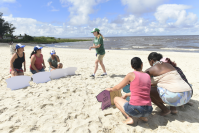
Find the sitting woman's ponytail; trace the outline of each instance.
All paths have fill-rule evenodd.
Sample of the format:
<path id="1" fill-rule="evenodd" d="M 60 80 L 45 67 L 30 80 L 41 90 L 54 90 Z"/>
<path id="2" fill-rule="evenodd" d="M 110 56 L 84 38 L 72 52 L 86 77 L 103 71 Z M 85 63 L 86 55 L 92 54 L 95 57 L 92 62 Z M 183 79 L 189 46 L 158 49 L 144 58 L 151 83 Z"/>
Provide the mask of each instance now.
<path id="1" fill-rule="evenodd" d="M 37 52 L 33 50 L 30 56 L 30 59 L 32 55 L 37 53 Z"/>

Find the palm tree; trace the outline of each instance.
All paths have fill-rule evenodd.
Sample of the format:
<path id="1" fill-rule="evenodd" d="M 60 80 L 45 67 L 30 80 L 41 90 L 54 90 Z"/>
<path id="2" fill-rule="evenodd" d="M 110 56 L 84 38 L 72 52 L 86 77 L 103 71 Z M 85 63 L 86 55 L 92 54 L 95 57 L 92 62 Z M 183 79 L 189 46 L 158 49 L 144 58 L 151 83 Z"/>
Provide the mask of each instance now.
<path id="1" fill-rule="evenodd" d="M 12 37 L 13 35 L 13 33 L 16 28 L 16 27 L 13 26 L 13 24 L 9 23 L 8 28 L 9 26 L 8 31 L 8 32 Z"/>

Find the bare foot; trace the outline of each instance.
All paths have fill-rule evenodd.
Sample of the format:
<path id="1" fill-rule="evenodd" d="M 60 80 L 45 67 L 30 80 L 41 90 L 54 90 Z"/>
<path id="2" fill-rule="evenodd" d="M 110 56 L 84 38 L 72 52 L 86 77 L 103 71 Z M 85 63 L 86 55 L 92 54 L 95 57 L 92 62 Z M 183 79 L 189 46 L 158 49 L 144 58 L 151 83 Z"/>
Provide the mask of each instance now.
<path id="1" fill-rule="evenodd" d="M 142 119 L 140 120 L 147 122 L 148 120 L 149 119 L 145 117 L 141 117 L 138 119 Z"/>
<path id="2" fill-rule="evenodd" d="M 128 124 L 133 124 L 134 122 L 132 118 L 130 117 L 128 117 L 125 122 L 124 120 L 123 123 Z"/>
<path id="3" fill-rule="evenodd" d="M 170 106 L 171 113 L 173 114 L 177 114 L 178 112 L 176 108 L 177 107 Z"/>
<path id="4" fill-rule="evenodd" d="M 162 116 L 165 116 L 171 113 L 171 110 L 165 110 L 167 111 L 163 111 L 159 114 Z"/>

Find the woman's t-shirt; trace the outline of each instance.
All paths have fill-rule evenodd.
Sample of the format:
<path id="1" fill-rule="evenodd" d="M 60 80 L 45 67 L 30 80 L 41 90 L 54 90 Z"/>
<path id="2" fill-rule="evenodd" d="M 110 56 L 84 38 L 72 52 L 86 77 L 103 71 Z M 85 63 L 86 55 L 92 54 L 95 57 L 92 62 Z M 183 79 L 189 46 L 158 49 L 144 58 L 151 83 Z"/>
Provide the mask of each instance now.
<path id="1" fill-rule="evenodd" d="M 96 37 L 95 37 L 93 42 L 95 45 L 96 46 L 100 44 L 102 45 L 98 48 L 96 48 L 96 53 L 102 55 L 106 54 L 105 53 L 104 44 L 103 43 L 103 39 L 101 35 L 99 38 L 99 39 Z"/>
<path id="2" fill-rule="evenodd" d="M 48 62 L 51 62 L 52 66 L 56 68 L 57 68 L 57 64 L 58 62 L 56 56 L 53 60 L 51 57 L 48 59 Z M 56 55 L 58 58 L 60 57 Z"/>

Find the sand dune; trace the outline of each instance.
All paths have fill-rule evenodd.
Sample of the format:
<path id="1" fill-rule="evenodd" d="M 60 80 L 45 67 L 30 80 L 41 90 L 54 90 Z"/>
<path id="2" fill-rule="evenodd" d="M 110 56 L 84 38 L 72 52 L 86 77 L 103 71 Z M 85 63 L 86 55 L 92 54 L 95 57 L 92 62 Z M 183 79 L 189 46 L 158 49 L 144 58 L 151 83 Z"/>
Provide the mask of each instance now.
<path id="1" fill-rule="evenodd" d="M 153 132 L 160 133 L 195 133 L 199 132 L 199 53 L 186 53 L 162 52 L 163 56 L 172 58 L 170 60 L 175 60 L 178 66 L 183 70 L 189 81 L 193 86 L 194 94 L 191 100 L 194 105 L 192 106 L 186 105 L 185 108 L 178 107 L 179 113 L 176 115 L 169 115 L 165 117 L 158 115 L 160 109 L 153 104 L 153 113 L 149 117 L 149 121 L 146 123 L 136 119 L 134 125 L 125 125 L 121 122 L 126 119 L 119 110 L 113 106 L 103 111 L 101 109 L 101 103 L 97 102 L 96 95 L 97 95 L 106 88 L 114 86 L 121 81 L 126 74 L 132 71 L 130 64 L 131 58 L 136 56 L 141 58 L 144 64 L 144 70 L 150 67 L 148 63 L 147 58 L 149 51 L 127 51 L 107 50 L 104 59 L 105 66 L 107 70 L 108 76 L 101 78 L 102 70 L 99 65 L 95 80 L 89 77 L 94 70 L 95 50 L 90 51 L 88 50 L 55 48 L 56 52 L 59 56 L 65 68 L 70 67 L 77 67 L 76 75 L 50 81 L 46 83 L 36 84 L 32 81 L 30 83 L 31 86 L 20 90 L 12 91 L 7 87 L 5 79 L 9 76 L 10 57 L 9 46 L 5 45 L 1 46 L 0 79 L 0 133 L 6 133 L 10 132 L 23 133 L 33 132 L 38 133 L 66 133 L 64 132 L 74 133 L 131 133 L 135 132 L 140 133 L 149 133 Z M 32 75 L 29 69 L 30 61 L 29 57 L 33 47 L 31 46 L 25 46 L 26 60 L 26 65 L 27 71 L 25 75 L 30 76 Z M 49 57 L 51 48 L 44 47 L 42 51 L 45 60 L 46 66 L 49 66 L 47 60 Z"/>

